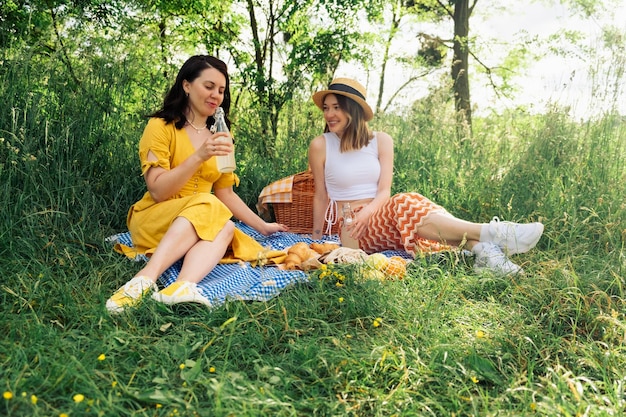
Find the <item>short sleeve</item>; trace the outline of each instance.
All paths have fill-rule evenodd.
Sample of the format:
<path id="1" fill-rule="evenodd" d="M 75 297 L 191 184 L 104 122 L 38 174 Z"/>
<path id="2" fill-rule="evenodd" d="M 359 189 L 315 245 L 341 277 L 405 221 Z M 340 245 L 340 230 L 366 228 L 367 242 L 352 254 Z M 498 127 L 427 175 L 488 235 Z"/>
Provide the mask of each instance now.
<path id="1" fill-rule="evenodd" d="M 222 188 L 232 187 L 233 185 L 238 187 L 240 182 L 239 178 L 236 174 L 232 173 L 228 173 L 226 174 L 222 174 L 217 181 L 214 182 L 213 188 L 217 189 Z"/>
<path id="2" fill-rule="evenodd" d="M 139 154 L 141 165 L 142 174 L 145 174 L 150 167 L 161 167 L 167 170 L 170 170 L 170 163 L 171 153 L 170 146 L 173 138 L 175 127 L 172 125 L 167 125 L 163 119 L 159 118 L 151 118 L 148 122 L 145 128 L 139 144 Z M 149 150 L 157 157 L 157 161 L 149 161 L 148 156 Z"/>

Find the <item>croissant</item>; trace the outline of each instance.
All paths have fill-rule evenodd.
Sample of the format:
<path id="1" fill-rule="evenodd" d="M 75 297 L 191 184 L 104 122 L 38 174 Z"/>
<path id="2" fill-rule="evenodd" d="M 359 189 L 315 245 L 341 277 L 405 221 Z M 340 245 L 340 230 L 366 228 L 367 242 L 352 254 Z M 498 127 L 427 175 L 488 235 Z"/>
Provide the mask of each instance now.
<path id="1" fill-rule="evenodd" d="M 339 248 L 339 245 L 334 243 L 328 242 L 324 242 L 326 243 L 312 243 L 310 244 L 310 248 L 320 254 L 324 254 L 333 250 Z"/>
<path id="2" fill-rule="evenodd" d="M 285 269 L 292 270 L 299 268 L 302 263 L 314 257 L 320 256 L 319 254 L 310 248 L 306 243 L 302 242 L 298 242 L 288 249 L 287 256 L 284 261 Z"/>

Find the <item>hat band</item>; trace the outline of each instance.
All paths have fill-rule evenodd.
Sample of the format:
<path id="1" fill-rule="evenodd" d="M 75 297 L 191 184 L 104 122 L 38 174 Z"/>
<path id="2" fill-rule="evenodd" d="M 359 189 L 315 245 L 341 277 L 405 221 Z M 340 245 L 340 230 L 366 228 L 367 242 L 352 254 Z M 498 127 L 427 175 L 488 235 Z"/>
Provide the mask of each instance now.
<path id="1" fill-rule="evenodd" d="M 357 90 L 351 87 L 344 84 L 332 84 L 329 86 L 329 90 L 334 90 L 356 95 L 357 96 L 364 100 L 366 100 L 364 95 Z"/>

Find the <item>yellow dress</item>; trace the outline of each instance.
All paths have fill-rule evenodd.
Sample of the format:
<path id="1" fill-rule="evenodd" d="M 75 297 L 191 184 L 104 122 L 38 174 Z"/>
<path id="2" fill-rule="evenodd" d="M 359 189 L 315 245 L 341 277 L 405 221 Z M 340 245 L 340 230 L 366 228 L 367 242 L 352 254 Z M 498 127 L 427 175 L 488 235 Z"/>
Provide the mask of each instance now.
<path id="1" fill-rule="evenodd" d="M 215 158 L 211 158 L 202 164 L 196 172 L 177 194 L 162 202 L 155 202 L 148 191 L 142 199 L 130 207 L 127 217 L 127 224 L 133 244 L 132 248 L 122 245 L 116 245 L 116 250 L 132 258 L 142 254 L 150 257 L 175 218 L 184 217 L 192 223 L 200 239 L 212 241 L 232 217 L 232 212 L 212 193 L 213 189 L 231 187 L 239 184 L 239 178 L 233 173 L 222 173 L 218 171 Z M 160 118 L 151 118 L 145 128 L 139 146 L 142 175 L 151 167 L 160 167 L 169 170 L 179 165 L 196 151 L 185 130 L 176 128 L 173 123 L 167 124 Z M 237 229 L 230 249 L 221 262 L 231 262 L 242 260 L 254 262 L 264 248 L 251 237 Z M 148 161 L 149 150 L 157 157 L 157 161 Z M 281 255 L 281 252 L 269 255 Z"/>

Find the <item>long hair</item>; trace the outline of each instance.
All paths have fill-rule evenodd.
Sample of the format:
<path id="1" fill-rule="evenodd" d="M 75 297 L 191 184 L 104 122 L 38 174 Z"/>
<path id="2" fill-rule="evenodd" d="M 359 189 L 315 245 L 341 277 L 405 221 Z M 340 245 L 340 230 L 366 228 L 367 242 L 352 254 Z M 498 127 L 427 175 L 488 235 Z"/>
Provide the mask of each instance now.
<path id="1" fill-rule="evenodd" d="M 372 132 L 369 128 L 367 123 L 364 118 L 364 112 L 361 106 L 355 101 L 350 98 L 339 94 L 335 94 L 340 108 L 347 116 L 348 122 L 344 132 L 341 138 L 340 151 L 345 152 L 353 150 L 357 150 L 368 145 L 373 136 Z M 325 132 L 329 132 L 328 124 L 326 125 Z"/>
<path id="2" fill-rule="evenodd" d="M 147 117 L 158 117 L 164 119 L 166 123 L 174 123 L 177 129 L 181 129 L 185 125 L 186 119 L 184 113 L 188 106 L 189 102 L 188 97 L 183 88 L 183 81 L 192 82 L 199 77 L 201 72 L 208 68 L 214 68 L 224 75 L 226 82 L 224 93 L 224 98 L 221 106 L 224 110 L 226 123 L 229 128 L 231 124 L 229 117 L 231 102 L 230 87 L 230 83 L 226 64 L 218 58 L 208 55 L 197 55 L 189 58 L 181 67 L 174 83 L 166 95 L 162 107 Z M 209 116 L 206 121 L 209 126 L 215 123 L 213 116 Z"/>

